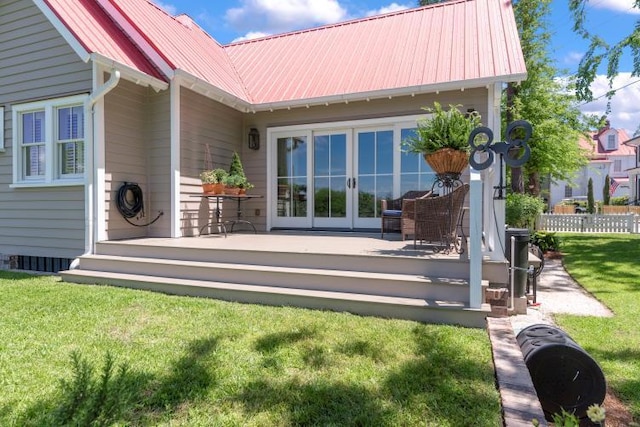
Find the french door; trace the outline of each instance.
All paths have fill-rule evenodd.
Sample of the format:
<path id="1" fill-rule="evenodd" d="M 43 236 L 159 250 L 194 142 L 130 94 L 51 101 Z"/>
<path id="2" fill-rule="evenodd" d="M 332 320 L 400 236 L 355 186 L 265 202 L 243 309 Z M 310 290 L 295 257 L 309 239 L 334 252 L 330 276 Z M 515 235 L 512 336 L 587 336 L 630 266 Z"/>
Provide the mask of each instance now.
<path id="1" fill-rule="evenodd" d="M 271 137 L 272 189 L 271 226 L 279 228 L 357 229 L 380 229 L 380 200 L 398 197 L 402 192 L 428 186 L 431 174 L 422 158 L 400 152 L 400 140 L 411 132 L 413 128 L 397 126 L 382 127 L 381 126 L 339 129 L 302 130 L 287 132 L 274 132 Z"/>

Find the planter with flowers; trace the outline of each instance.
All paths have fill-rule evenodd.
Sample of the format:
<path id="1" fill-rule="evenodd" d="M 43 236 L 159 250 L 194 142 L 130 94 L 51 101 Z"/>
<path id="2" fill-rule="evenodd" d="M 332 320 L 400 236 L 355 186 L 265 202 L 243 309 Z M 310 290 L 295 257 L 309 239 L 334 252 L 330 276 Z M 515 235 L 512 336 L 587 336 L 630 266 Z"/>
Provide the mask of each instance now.
<path id="1" fill-rule="evenodd" d="M 448 110 L 444 110 L 439 103 L 435 102 L 432 108 L 422 108 L 432 115 L 424 119 L 419 120 L 415 135 L 406 139 L 402 142 L 404 151 L 412 153 L 418 153 L 423 155 L 426 161 L 438 175 L 459 175 L 468 165 L 470 147 L 468 143 L 468 139 L 473 129 L 481 125 L 479 114 L 475 110 L 465 114 L 459 110 L 458 106 L 450 105 Z"/>

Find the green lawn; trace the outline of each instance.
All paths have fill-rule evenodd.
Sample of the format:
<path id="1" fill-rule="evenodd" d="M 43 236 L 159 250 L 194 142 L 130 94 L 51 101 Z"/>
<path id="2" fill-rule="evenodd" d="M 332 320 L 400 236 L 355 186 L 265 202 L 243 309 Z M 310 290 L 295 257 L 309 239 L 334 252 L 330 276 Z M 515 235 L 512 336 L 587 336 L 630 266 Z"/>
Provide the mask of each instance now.
<path id="1" fill-rule="evenodd" d="M 640 422 L 640 236 L 624 234 L 608 235 L 586 235 L 570 234 L 562 236 L 561 250 L 564 254 L 564 263 L 567 270 L 580 284 L 608 306 L 616 315 L 612 318 L 583 317 L 564 315 L 556 317 L 556 322 L 563 329 L 599 362 L 604 372 L 607 381 L 616 393 L 629 407 L 636 422 Z"/>
<path id="2" fill-rule="evenodd" d="M 489 341 L 485 330 L 432 325 L 301 309 L 264 307 L 158 294 L 126 289 L 68 284 L 53 277 L 0 273 L 0 426 L 108 425 L 225 426 L 348 425 L 395 426 L 498 426 L 501 421 L 499 396 L 496 390 Z"/>

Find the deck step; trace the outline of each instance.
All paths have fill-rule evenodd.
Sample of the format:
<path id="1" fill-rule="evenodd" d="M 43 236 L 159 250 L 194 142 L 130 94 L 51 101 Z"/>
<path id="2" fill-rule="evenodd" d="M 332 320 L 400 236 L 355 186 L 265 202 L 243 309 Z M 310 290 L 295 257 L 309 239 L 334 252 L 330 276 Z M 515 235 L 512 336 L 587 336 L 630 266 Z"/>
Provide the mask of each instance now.
<path id="1" fill-rule="evenodd" d="M 228 263 L 251 265 L 261 265 L 277 267 L 286 267 L 294 265 L 301 268 L 326 269 L 332 270 L 408 274 L 438 277 L 468 278 L 468 260 L 457 256 L 445 258 L 441 257 L 415 256 L 425 252 L 409 250 L 405 252 L 412 255 L 385 254 L 381 251 L 365 254 L 321 253 L 311 251 L 305 252 L 286 251 L 281 248 L 268 251 L 257 249 L 249 249 L 245 247 L 241 249 L 208 247 L 171 247 L 171 241 L 164 241 L 156 245 L 131 242 L 123 243 L 115 242 L 102 242 L 97 245 L 97 254 L 127 257 L 140 257 L 160 259 Z"/>
<path id="2" fill-rule="evenodd" d="M 240 283 L 251 285 L 269 286 L 339 292 L 350 292 L 383 296 L 432 299 L 437 300 L 450 300 L 468 302 L 469 292 L 468 280 L 443 277 L 430 277 L 412 274 L 383 273 L 288 267 L 277 267 L 266 265 L 253 265 L 229 263 L 174 260 L 103 255 L 88 255 L 80 258 L 80 269 L 85 270 L 123 273 L 228 283 Z"/>
<path id="3" fill-rule="evenodd" d="M 321 309 L 358 314 L 410 320 L 433 323 L 456 324 L 469 327 L 481 328 L 485 326 L 485 319 L 490 311 L 488 306 L 484 305 L 480 309 L 469 308 L 466 304 L 456 301 L 447 301 L 430 299 L 375 295 L 368 294 L 271 286 L 250 285 L 246 284 L 175 278 L 116 272 L 81 270 L 69 270 L 61 273 L 63 280 L 76 283 L 109 285 L 160 292 L 176 295 L 213 298 L 230 301 L 277 306 L 291 306 L 315 309 Z"/>

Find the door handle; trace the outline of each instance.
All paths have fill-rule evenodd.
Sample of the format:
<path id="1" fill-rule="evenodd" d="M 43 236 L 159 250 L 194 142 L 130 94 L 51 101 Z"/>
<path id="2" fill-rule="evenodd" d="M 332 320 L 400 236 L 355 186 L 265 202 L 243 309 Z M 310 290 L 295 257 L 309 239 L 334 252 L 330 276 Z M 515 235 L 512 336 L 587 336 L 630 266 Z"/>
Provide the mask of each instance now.
<path id="1" fill-rule="evenodd" d="M 351 178 L 348 178 L 347 181 L 347 188 L 349 188 L 350 190 L 351 186 Z"/>
<path id="2" fill-rule="evenodd" d="M 353 181 L 353 187 L 355 190 L 356 186 L 356 179 L 354 176 Z"/>

